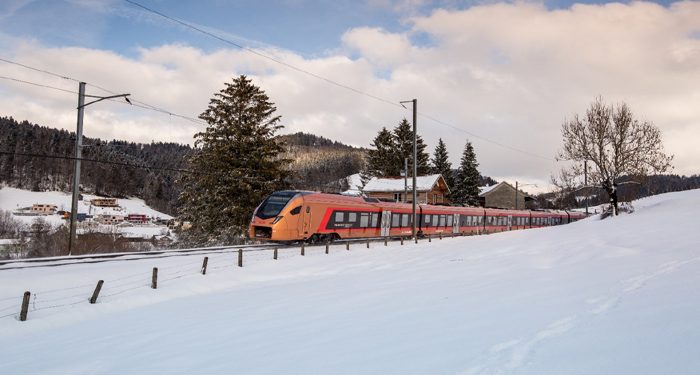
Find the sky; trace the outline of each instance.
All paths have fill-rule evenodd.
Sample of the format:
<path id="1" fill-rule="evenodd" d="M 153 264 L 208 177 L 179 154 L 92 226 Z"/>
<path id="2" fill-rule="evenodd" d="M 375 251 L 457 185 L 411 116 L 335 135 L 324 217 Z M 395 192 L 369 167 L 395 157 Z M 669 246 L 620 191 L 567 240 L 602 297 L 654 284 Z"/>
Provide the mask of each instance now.
<path id="1" fill-rule="evenodd" d="M 210 98 L 235 76 L 245 74 L 266 92 L 282 117 L 283 133 L 308 132 L 357 146 L 367 147 L 382 127 L 393 128 L 412 111 L 398 106 L 399 101 L 418 99 L 418 131 L 432 152 L 440 137 L 445 141 L 455 168 L 467 141 L 473 142 L 482 174 L 528 186 L 525 191 L 546 189 L 550 177 L 563 165 L 554 158 L 561 145 L 561 123 L 583 112 L 597 96 L 609 103 L 628 103 L 638 119 L 655 123 L 662 131 L 666 151 L 674 156 L 675 174 L 699 174 L 700 150 L 695 144 L 700 137 L 700 1 L 655 2 L 483 1 L 373 0 L 194 1 L 133 0 L 141 5 L 186 22 L 226 40 L 220 40 L 179 25 L 124 0 L 59 0 L 51 1 L 13 0 L 0 2 L 0 58 L 72 78 L 65 79 L 0 61 L 0 115 L 56 128 L 75 130 L 78 80 L 88 82 L 87 94 L 130 93 L 132 99 L 193 119 L 205 110 Z M 205 128 L 200 122 L 132 106 L 119 102 L 100 102 L 85 108 L 85 136 L 143 142 L 168 141 L 191 144 L 195 133 Z M 71 91 L 62 91 L 15 81 L 20 80 Z"/>

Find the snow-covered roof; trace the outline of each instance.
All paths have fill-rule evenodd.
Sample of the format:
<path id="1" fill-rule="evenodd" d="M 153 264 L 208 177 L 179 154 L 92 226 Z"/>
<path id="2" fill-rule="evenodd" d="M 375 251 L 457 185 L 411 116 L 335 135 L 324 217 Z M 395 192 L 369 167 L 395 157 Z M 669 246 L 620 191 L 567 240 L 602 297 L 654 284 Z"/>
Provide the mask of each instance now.
<path id="1" fill-rule="evenodd" d="M 368 181 L 363 190 L 365 192 L 404 192 L 404 178 L 377 178 L 375 177 Z M 439 174 L 429 175 L 416 177 L 416 191 L 428 191 L 432 189 L 441 177 L 440 173 Z M 413 190 L 412 178 L 408 178 L 408 189 Z"/>
<path id="2" fill-rule="evenodd" d="M 489 192 L 498 186 L 504 182 L 502 182 L 500 183 L 489 186 L 487 186 L 479 187 L 480 193 L 479 191 L 479 195 L 483 195 Z"/>
<path id="3" fill-rule="evenodd" d="M 348 183 L 349 189 L 340 193 L 340 194 L 350 196 L 361 196 L 362 194 L 361 187 L 362 189 L 362 182 L 361 177 L 359 173 L 348 176 L 345 178 Z"/>

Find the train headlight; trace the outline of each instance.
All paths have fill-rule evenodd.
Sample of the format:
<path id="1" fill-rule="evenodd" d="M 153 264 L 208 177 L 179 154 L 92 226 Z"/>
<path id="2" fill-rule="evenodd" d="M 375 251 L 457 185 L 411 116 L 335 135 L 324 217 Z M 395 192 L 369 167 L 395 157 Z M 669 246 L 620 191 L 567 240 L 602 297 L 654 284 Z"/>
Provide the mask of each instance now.
<path id="1" fill-rule="evenodd" d="M 275 224 L 280 221 L 283 217 L 284 216 L 277 216 L 272 223 L 273 224 Z"/>

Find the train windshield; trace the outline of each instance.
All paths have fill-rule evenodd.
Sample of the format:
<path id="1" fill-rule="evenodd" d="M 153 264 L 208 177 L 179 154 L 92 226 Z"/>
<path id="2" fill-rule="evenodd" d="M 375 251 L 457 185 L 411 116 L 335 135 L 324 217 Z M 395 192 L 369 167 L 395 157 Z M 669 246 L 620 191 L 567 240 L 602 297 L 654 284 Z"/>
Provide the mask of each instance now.
<path id="1" fill-rule="evenodd" d="M 287 204 L 298 192 L 294 191 L 280 191 L 272 194 L 265 199 L 256 212 L 256 216 L 262 219 L 266 219 L 274 217 L 278 215 Z"/>

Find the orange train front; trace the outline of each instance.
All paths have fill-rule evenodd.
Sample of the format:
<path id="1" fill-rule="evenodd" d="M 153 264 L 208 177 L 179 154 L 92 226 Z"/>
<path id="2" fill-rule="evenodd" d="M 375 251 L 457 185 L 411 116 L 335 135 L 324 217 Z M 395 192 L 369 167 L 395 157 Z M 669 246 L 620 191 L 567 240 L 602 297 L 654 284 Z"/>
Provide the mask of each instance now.
<path id="1" fill-rule="evenodd" d="M 254 212 L 249 231 L 250 239 L 284 242 L 301 241 L 315 242 L 348 238 L 355 238 L 410 235 L 412 231 L 412 205 L 404 203 L 383 202 L 376 199 L 301 191 L 278 191 L 267 197 Z M 476 207 L 437 206 L 421 204 L 417 208 L 417 228 L 419 235 L 444 233 L 461 234 L 479 234 L 564 224 L 584 218 L 585 214 L 576 212 L 558 211 L 507 210 Z"/>

